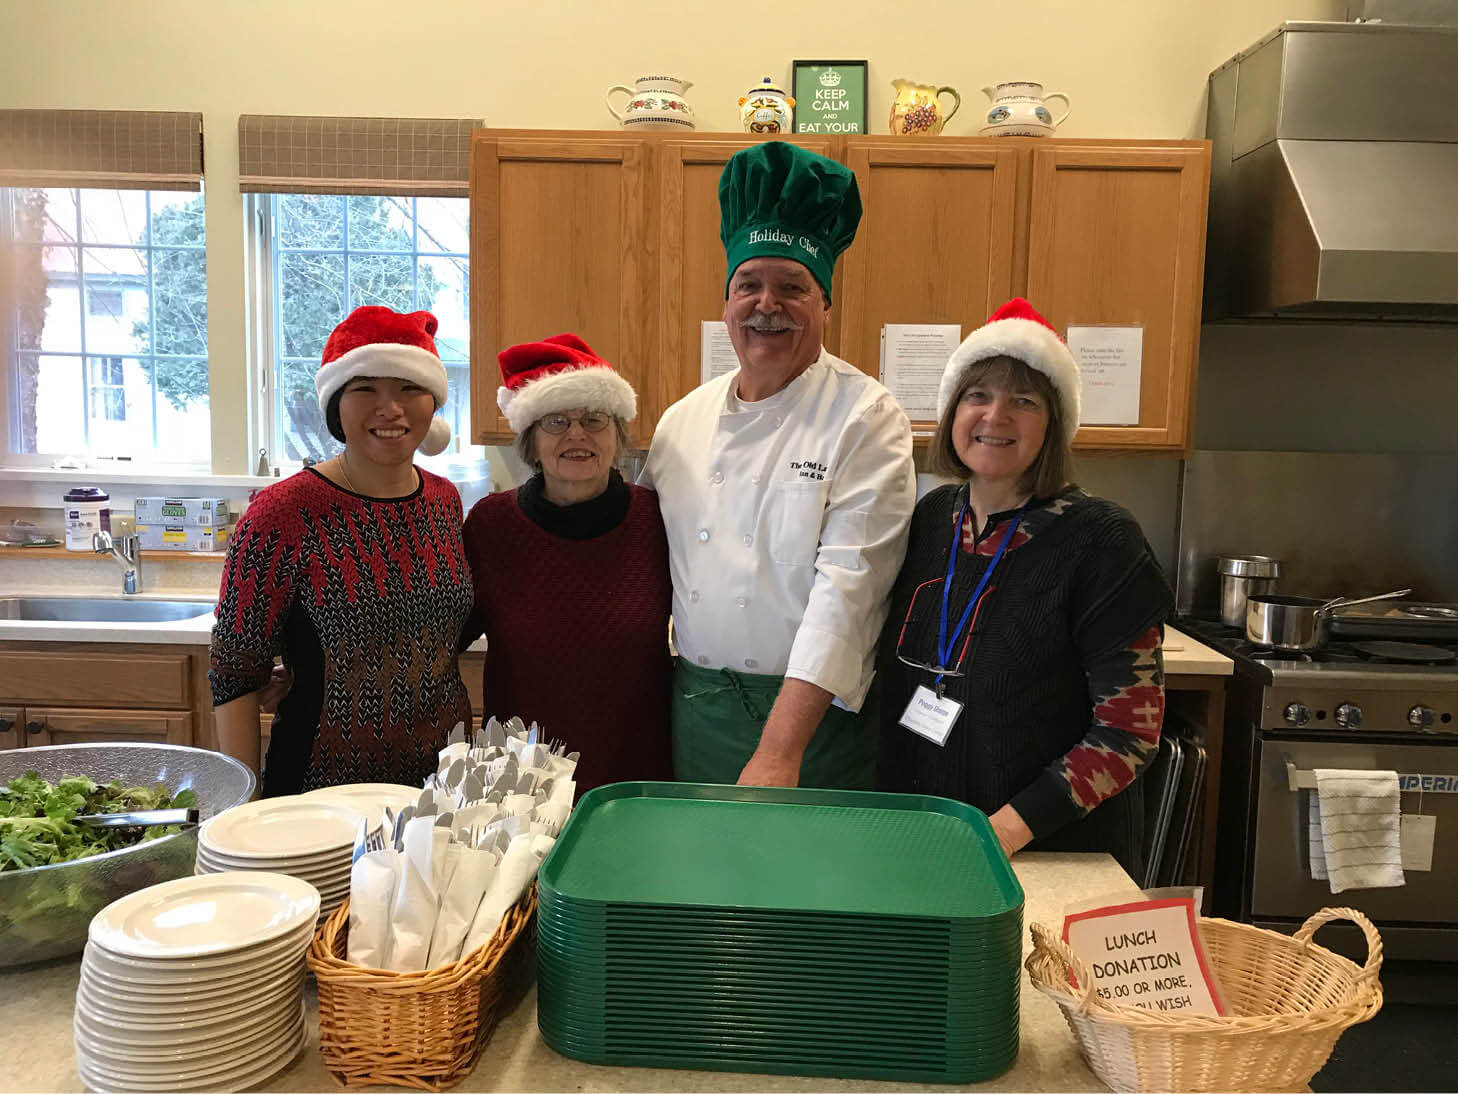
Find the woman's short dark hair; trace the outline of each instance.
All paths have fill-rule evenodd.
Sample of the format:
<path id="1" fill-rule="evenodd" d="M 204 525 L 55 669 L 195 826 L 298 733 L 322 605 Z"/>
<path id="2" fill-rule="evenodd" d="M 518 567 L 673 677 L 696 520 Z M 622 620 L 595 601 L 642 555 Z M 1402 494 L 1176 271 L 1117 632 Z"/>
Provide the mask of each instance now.
<path id="1" fill-rule="evenodd" d="M 515 449 L 519 458 L 534 471 L 541 471 L 541 465 L 535 454 L 535 441 L 540 419 L 529 424 L 516 438 Z M 617 452 L 614 464 L 620 471 L 627 466 L 631 445 L 626 421 L 617 415 L 612 416 L 617 439 Z"/>
<path id="2" fill-rule="evenodd" d="M 1072 455 L 1070 443 L 1065 439 L 1064 418 L 1065 411 L 1049 378 L 1016 358 L 996 355 L 971 365 L 941 418 L 931 441 L 927 468 L 932 473 L 966 481 L 973 476 L 957 453 L 952 440 L 952 425 L 958 405 L 968 390 L 975 385 L 986 384 L 1013 392 L 1028 391 L 1040 396 L 1049 410 L 1047 428 L 1042 447 L 1024 477 L 1023 486 L 1036 496 L 1047 497 L 1056 493 L 1072 478 Z"/>

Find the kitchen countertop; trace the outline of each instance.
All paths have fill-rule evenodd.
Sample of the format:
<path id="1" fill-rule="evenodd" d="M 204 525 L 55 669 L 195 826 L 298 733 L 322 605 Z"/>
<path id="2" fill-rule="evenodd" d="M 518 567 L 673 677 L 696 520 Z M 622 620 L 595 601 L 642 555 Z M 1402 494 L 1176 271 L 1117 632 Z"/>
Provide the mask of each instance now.
<path id="1" fill-rule="evenodd" d="M 167 622 L 118 623 L 26 621 L 0 619 L 0 640 L 107 642 L 147 644 L 208 644 L 215 617 L 209 613 L 192 619 Z M 1232 660 L 1189 636 L 1166 625 L 1164 641 L 1165 675 L 1232 675 Z M 44 589 L 8 590 L 2 595 L 43 597 L 78 596 L 100 599 L 124 599 L 113 593 L 77 594 L 73 588 L 64 590 Z M 215 599 L 212 595 L 155 593 L 145 593 L 128 599 L 185 601 L 210 604 Z M 480 639 L 468 648 L 474 652 L 486 649 L 485 639 Z"/>
<path id="2" fill-rule="evenodd" d="M 542 1041 L 536 1025 L 535 986 L 500 1022 L 474 1071 L 456 1089 L 463 1091 L 803 1091 L 807 1090 L 886 1091 L 910 1089 L 917 1084 L 658 1069 L 604 1067 L 586 1064 L 557 1054 Z M 80 959 L 68 959 L 0 973 L 0 996 L 21 1002 L 6 1009 L 5 1036 L 0 1042 L 0 1071 L 5 1089 L 21 1091 L 71 1091 L 83 1088 L 74 1066 L 72 1015 Z M 1021 1050 L 1011 1070 L 978 1087 L 926 1086 L 926 1090 L 989 1089 L 1012 1091 L 1101 1091 L 1105 1089 L 1083 1060 L 1057 1005 L 1033 988 L 1023 972 L 1021 998 Z M 1026 896 L 1024 915 L 1024 955 L 1030 949 L 1028 926 L 1036 921 L 1056 927 L 1066 905 L 1107 895 L 1124 899 L 1138 894 L 1137 886 L 1110 856 L 1099 854 L 1027 853 L 1012 860 Z M 292 1064 L 257 1089 L 268 1091 L 338 1091 L 317 1053 L 317 1019 L 311 997 L 308 1012 L 311 1034 L 303 1052 Z"/>

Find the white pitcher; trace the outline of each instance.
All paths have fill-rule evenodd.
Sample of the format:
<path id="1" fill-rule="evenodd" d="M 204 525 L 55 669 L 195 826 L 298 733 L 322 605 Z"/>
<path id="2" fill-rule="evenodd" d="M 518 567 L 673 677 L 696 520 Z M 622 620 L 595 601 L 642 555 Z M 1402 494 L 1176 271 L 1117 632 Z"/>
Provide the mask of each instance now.
<path id="1" fill-rule="evenodd" d="M 624 129 L 647 130 L 694 130 L 696 125 L 694 112 L 683 96 L 693 83 L 671 76 L 644 76 L 636 78 L 634 89 L 617 84 L 606 91 L 606 106 Z M 621 112 L 613 105 L 613 94 L 621 92 L 629 97 Z"/>
<path id="2" fill-rule="evenodd" d="M 1047 136 L 1052 134 L 1071 112 L 1071 106 L 1068 96 L 1061 92 L 1044 92 L 1041 83 L 1018 81 L 990 85 L 981 89 L 991 102 L 986 115 L 986 124 L 979 132 L 985 136 Z M 1065 110 L 1055 118 L 1045 103 L 1054 99 L 1062 100 Z"/>

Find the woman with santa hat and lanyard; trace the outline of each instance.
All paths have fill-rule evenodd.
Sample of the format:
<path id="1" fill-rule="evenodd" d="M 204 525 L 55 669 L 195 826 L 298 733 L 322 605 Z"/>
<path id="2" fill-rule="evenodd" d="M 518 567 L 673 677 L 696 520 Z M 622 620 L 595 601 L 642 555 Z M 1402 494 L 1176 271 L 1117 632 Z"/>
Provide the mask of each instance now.
<path id="1" fill-rule="evenodd" d="M 939 383 L 937 428 L 929 453 L 930 470 L 961 480 L 929 492 L 915 507 L 906 559 L 896 584 L 878 658 L 884 692 L 878 784 L 882 789 L 938 795 L 966 801 L 987 813 L 1004 849 L 1106 851 L 1138 877 L 1143 843 L 1142 791 L 1136 777 L 1156 752 L 1164 710 L 1161 627 L 1173 604 L 1168 584 L 1135 519 L 1124 509 L 1070 484 L 1071 446 L 1080 413 L 1080 371 L 1061 337 L 1027 301 L 1015 298 L 955 350 Z"/>
<path id="2" fill-rule="evenodd" d="M 447 399 L 447 376 L 433 343 L 438 320 L 426 311 L 403 314 L 378 305 L 356 308 L 330 335 L 316 379 L 318 402 L 330 432 L 345 448 L 338 456 L 265 488 L 252 500 L 229 545 L 212 638 L 210 678 L 220 749 L 259 770 L 259 691 L 267 686 L 278 654 L 293 680 L 275 715 L 261 792 L 268 797 L 353 781 L 420 785 L 454 725 L 472 720 L 469 699 L 458 668 L 457 639 L 472 604 L 472 584 L 461 541 L 462 504 L 453 484 L 414 465 L 414 452 L 440 453 L 450 438 L 449 424 L 434 414 Z"/>
<path id="3" fill-rule="evenodd" d="M 536 473 L 518 489 L 489 495 L 474 506 L 464 525 L 466 552 L 475 580 L 475 605 L 462 635 L 462 648 L 484 633 L 488 639 L 483 684 L 486 714 L 537 721 L 549 736 L 582 753 L 575 777 L 579 794 L 604 783 L 628 780 L 665 780 L 672 777 L 669 713 L 671 668 L 668 639 L 671 594 L 666 537 L 655 493 L 625 482 L 615 464 L 628 448 L 627 425 L 637 414 L 633 387 L 577 335 L 562 334 L 540 342 L 513 346 L 498 355 L 503 379 L 497 402 L 517 436 L 516 451 Z"/>

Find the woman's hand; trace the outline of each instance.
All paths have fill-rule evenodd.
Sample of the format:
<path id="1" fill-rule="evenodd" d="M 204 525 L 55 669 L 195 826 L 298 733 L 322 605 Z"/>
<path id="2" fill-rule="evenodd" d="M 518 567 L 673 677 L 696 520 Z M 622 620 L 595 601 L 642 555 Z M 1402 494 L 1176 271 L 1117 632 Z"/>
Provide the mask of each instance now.
<path id="1" fill-rule="evenodd" d="M 1010 804 L 1006 804 L 991 815 L 989 819 L 1003 849 L 1006 854 L 1011 857 L 1033 840 L 1033 834 L 1016 810 Z"/>
<path id="2" fill-rule="evenodd" d="M 280 663 L 273 667 L 269 682 L 256 693 L 260 711 L 267 713 L 274 713 L 278 705 L 290 690 L 293 680 L 292 673 Z"/>

